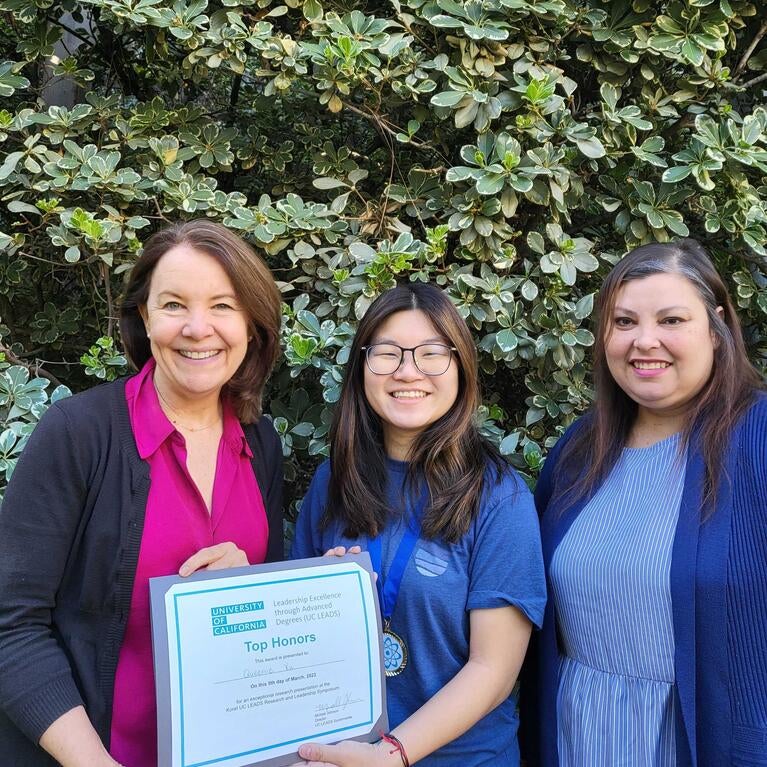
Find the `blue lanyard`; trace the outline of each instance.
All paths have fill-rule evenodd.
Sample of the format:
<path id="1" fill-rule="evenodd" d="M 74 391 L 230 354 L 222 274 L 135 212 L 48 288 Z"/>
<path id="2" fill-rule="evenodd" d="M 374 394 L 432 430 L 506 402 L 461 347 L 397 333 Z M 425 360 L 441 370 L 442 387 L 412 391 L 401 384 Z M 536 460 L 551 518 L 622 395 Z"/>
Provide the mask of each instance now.
<path id="1" fill-rule="evenodd" d="M 421 534 L 421 519 L 427 498 L 428 493 L 424 492 L 407 525 L 393 558 L 388 573 L 384 579 L 382 569 L 382 548 L 381 533 L 375 538 L 369 540 L 368 549 L 374 571 L 378 574 L 376 584 L 383 618 L 386 624 L 390 621 L 396 604 L 404 572 Z"/>

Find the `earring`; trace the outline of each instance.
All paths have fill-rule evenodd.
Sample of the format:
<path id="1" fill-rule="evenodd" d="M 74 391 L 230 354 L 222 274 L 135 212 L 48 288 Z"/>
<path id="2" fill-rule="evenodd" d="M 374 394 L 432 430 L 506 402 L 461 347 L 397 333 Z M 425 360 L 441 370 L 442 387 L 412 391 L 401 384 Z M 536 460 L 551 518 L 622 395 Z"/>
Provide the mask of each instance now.
<path id="1" fill-rule="evenodd" d="M 149 330 L 146 330 L 146 336 L 148 340 L 150 338 L 150 334 Z"/>

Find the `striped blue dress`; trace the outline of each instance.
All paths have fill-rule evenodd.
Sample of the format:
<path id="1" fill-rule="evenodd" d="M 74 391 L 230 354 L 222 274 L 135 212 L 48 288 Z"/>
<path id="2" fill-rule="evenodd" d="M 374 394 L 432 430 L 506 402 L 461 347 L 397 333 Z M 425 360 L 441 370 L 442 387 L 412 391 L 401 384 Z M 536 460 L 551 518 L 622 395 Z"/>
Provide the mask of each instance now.
<path id="1" fill-rule="evenodd" d="M 670 580 L 671 553 L 685 476 L 684 460 L 679 458 L 679 434 L 645 448 L 625 448 L 607 480 L 579 514 L 554 554 L 551 567 L 551 583 L 564 655 L 560 664 L 558 702 L 558 744 L 561 767 L 673 767 L 675 760 L 673 704 L 674 674 L 674 646 Z"/>

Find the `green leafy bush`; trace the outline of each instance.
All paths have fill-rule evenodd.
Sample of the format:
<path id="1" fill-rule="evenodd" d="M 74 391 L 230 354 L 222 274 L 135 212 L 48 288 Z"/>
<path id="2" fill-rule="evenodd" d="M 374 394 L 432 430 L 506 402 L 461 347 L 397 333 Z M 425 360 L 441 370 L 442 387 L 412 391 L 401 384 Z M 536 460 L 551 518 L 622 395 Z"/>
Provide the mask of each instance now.
<path id="1" fill-rule="evenodd" d="M 756 4 L 739 0 L 468 0 L 396 0 L 361 4 L 310 0 L 0 0 L 0 96 L 0 147 L 0 341 L 15 365 L 0 372 L 1 468 L 6 475 L 47 397 L 40 379 L 24 380 L 24 365 L 79 389 L 123 370 L 115 324 L 115 297 L 146 236 L 167 221 L 202 215 L 222 221 L 265 250 L 284 295 L 284 357 L 272 383 L 270 409 L 282 438 L 294 498 L 301 494 L 307 474 L 327 449 L 328 426 L 356 322 L 377 294 L 401 280 L 432 280 L 446 289 L 476 335 L 484 378 L 483 430 L 532 478 L 559 433 L 590 401 L 588 362 L 593 294 L 606 270 L 631 246 L 691 234 L 710 247 L 742 310 L 753 360 L 767 368 L 767 25 Z M 32 409 L 7 408 L 19 387 L 31 387 Z"/>
<path id="2" fill-rule="evenodd" d="M 3 360 L 0 364 L 0 421 L 2 428 L 0 435 L 0 501 L 4 489 L 13 472 L 17 459 L 40 416 L 50 404 L 70 395 L 71 391 L 66 386 L 58 385 L 50 394 L 47 390 L 50 383 L 46 378 L 36 376 L 30 379 L 30 372 L 26 367 L 18 365 L 11 366 Z"/>

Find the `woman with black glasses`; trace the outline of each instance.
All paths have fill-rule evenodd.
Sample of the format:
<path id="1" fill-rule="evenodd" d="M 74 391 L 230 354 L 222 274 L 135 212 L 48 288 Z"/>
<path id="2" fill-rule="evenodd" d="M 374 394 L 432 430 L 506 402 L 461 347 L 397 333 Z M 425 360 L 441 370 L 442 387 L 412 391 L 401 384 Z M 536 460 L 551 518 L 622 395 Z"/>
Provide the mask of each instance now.
<path id="1" fill-rule="evenodd" d="M 533 624 L 539 625 L 546 600 L 537 520 L 530 493 L 519 477 L 479 434 L 474 419 L 479 400 L 476 351 L 470 332 L 445 294 L 432 285 L 407 284 L 386 292 L 372 304 L 357 331 L 331 433 L 331 458 L 318 469 L 301 508 L 293 549 L 294 558 L 368 550 L 376 570 L 383 618 L 388 714 L 392 732 L 375 745 L 346 741 L 334 746 L 304 745 L 299 752 L 308 764 L 344 767 L 374 767 L 415 763 L 428 767 L 513 767 L 519 764 L 515 683 Z"/>

